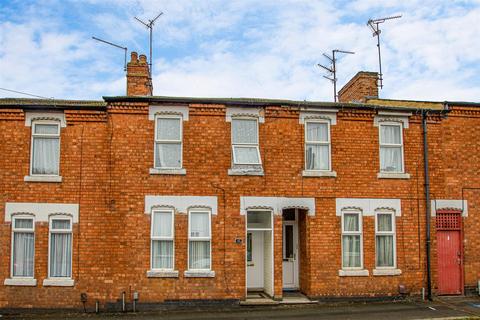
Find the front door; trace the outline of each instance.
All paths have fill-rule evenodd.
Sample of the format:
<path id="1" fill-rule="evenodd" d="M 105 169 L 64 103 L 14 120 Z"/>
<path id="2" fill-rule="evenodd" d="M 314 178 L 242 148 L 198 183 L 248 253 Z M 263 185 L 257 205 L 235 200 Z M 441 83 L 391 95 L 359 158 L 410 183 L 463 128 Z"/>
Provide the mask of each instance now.
<path id="1" fill-rule="evenodd" d="M 247 231 L 247 258 L 246 256 L 247 263 L 247 289 L 252 290 L 264 290 L 264 231 Z"/>
<path id="2" fill-rule="evenodd" d="M 298 289 L 298 239 L 297 224 L 296 219 L 292 221 L 285 221 L 284 219 L 283 226 L 283 288 L 293 290 Z"/>

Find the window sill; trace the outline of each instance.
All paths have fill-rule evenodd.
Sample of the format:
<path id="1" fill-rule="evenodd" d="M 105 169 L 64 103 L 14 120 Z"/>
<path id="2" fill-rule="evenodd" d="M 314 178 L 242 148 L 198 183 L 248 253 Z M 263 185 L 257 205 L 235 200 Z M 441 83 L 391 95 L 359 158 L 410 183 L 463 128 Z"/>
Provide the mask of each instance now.
<path id="1" fill-rule="evenodd" d="M 5 278 L 4 285 L 7 286 L 36 286 L 37 284 L 37 280 L 32 278 L 7 278 L 6 280 Z"/>
<path id="2" fill-rule="evenodd" d="M 380 172 L 377 174 L 377 178 L 382 179 L 410 179 L 410 174 L 406 173 L 394 173 Z"/>
<path id="3" fill-rule="evenodd" d="M 337 177 L 337 175 L 336 171 L 319 171 L 307 170 L 303 170 L 302 172 L 302 176 L 305 177 Z"/>
<path id="4" fill-rule="evenodd" d="M 264 172 L 263 169 L 257 169 L 259 168 L 252 169 L 244 168 L 246 169 L 240 168 L 231 168 L 233 169 L 228 169 L 228 175 L 233 176 L 264 176 Z"/>
<path id="5" fill-rule="evenodd" d="M 51 279 L 44 279 L 43 284 L 43 286 L 51 286 L 66 287 L 70 287 L 74 286 L 74 280 L 72 279 L 55 279 L 49 278 Z"/>
<path id="6" fill-rule="evenodd" d="M 149 173 L 151 175 L 186 175 L 186 169 L 183 168 L 179 169 L 164 169 L 154 168 L 150 168 Z"/>
<path id="7" fill-rule="evenodd" d="M 215 271 L 196 271 L 190 270 L 184 272 L 184 277 L 189 278 L 211 278 L 215 277 Z"/>
<path id="8" fill-rule="evenodd" d="M 42 176 L 28 175 L 30 176 L 25 176 L 24 179 L 25 182 L 43 182 L 54 183 L 58 183 L 62 182 L 62 176 Z"/>
<path id="9" fill-rule="evenodd" d="M 165 271 L 159 270 L 150 270 L 148 271 L 147 272 L 147 277 L 150 278 L 178 278 L 179 274 L 180 273 L 176 270 L 163 270 Z"/>
<path id="10" fill-rule="evenodd" d="M 402 273 L 403 272 L 399 269 L 393 269 L 387 268 L 385 269 L 373 269 L 373 270 L 372 274 L 375 276 L 390 276 L 401 275 Z"/>
<path id="11" fill-rule="evenodd" d="M 349 276 L 354 277 L 369 276 L 369 271 L 364 269 L 360 269 L 362 270 L 339 270 L 338 272 L 340 277 L 347 277 Z"/>

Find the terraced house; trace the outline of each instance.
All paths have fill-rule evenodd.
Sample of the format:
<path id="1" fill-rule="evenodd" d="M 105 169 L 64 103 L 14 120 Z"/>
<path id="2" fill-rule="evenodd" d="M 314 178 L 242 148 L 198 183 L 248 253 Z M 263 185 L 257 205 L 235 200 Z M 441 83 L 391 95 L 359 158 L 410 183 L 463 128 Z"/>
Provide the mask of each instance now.
<path id="1" fill-rule="evenodd" d="M 133 53 L 127 69 L 127 96 L 104 97 L 103 101 L 0 99 L 0 308 L 57 308 L 90 306 L 115 307 L 124 298 L 127 304 L 138 298 L 138 304 L 191 301 L 243 302 L 249 292 L 260 291 L 275 300 L 282 300 L 285 291 L 296 290 L 315 299 L 409 295 L 474 293 L 480 278 L 480 129 L 480 104 L 461 102 L 427 102 L 378 99 L 376 73 L 360 72 L 339 92 L 340 103 L 234 98 L 198 98 L 153 96 L 146 57 Z"/>

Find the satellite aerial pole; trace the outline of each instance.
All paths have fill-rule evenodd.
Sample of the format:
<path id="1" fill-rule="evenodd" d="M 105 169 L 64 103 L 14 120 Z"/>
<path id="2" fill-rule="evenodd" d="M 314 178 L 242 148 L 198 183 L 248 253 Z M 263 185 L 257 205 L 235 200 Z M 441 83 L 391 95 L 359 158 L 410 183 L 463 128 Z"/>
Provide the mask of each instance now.
<path id="1" fill-rule="evenodd" d="M 124 50 L 124 70 L 126 73 L 127 69 L 127 51 L 128 51 L 127 47 L 124 47 L 102 39 L 92 36 L 92 40 L 93 39 L 100 42 L 116 47 L 121 49 Z"/>
<path id="2" fill-rule="evenodd" d="M 383 78 L 382 69 L 381 58 L 380 39 L 380 35 L 381 31 L 379 27 L 379 24 L 383 23 L 387 20 L 397 19 L 402 17 L 402 15 L 396 15 L 398 16 L 394 16 L 376 19 L 369 19 L 367 23 L 367 25 L 371 28 L 374 38 L 376 35 L 377 39 L 378 56 L 379 64 L 379 73 L 378 78 L 377 85 L 381 90 L 383 87 Z"/>
<path id="3" fill-rule="evenodd" d="M 333 83 L 334 98 L 334 102 L 337 102 L 337 94 L 336 85 L 337 81 L 336 72 L 337 72 L 336 65 L 337 60 L 336 55 L 336 53 L 353 54 L 355 54 L 355 52 L 348 51 L 336 49 L 332 50 L 332 56 L 326 55 L 328 54 L 323 53 L 323 56 L 327 58 L 330 62 L 331 63 L 331 67 L 327 67 L 323 65 L 319 64 L 316 64 L 320 67 L 327 71 L 331 77 L 327 76 L 324 75 L 323 77 L 329 80 Z"/>
<path id="4" fill-rule="evenodd" d="M 149 19 L 147 23 L 136 17 L 134 17 L 137 21 L 144 25 L 148 30 L 149 28 L 149 55 L 150 53 L 149 62 L 150 77 L 152 74 L 152 46 L 153 38 L 152 40 L 153 32 L 153 27 L 156 20 L 162 15 L 163 15 L 163 12 L 161 12 L 153 19 Z"/>

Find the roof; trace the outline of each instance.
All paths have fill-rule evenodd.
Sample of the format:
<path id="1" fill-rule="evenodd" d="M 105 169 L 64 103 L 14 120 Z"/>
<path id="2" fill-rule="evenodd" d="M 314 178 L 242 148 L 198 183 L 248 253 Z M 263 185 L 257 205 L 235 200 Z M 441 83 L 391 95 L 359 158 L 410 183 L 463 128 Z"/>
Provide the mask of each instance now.
<path id="1" fill-rule="evenodd" d="M 17 98 L 0 98 L 0 108 L 22 107 L 43 108 L 61 108 L 59 109 L 68 108 L 103 108 L 107 105 L 105 101 L 99 100 L 68 100 L 46 99 Z"/>
<path id="2" fill-rule="evenodd" d="M 368 98 L 366 100 L 368 104 L 397 107 L 410 107 L 420 109 L 440 110 L 444 110 L 444 102 L 428 101 L 405 100 L 391 99 Z"/>

